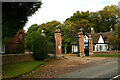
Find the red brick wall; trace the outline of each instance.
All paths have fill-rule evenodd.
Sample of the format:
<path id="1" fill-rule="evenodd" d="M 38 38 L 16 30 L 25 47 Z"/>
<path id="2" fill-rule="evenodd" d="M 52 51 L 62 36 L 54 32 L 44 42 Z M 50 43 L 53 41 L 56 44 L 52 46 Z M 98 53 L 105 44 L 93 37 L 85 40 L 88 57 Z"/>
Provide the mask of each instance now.
<path id="1" fill-rule="evenodd" d="M 34 61 L 35 60 L 32 54 L 6 54 L 2 55 L 2 64 L 4 65 L 13 63 L 17 63 L 25 61 Z"/>
<path id="2" fill-rule="evenodd" d="M 6 49 L 4 50 L 11 52 L 9 53 L 13 53 L 14 49 L 15 51 L 18 46 L 18 37 L 24 44 L 25 42 L 25 33 L 24 32 L 26 32 L 22 29 L 20 29 L 15 36 L 16 37 L 13 37 L 9 38 L 8 43 L 6 46 Z M 23 32 L 21 35 L 17 35 L 21 32 Z M 23 41 L 22 39 L 23 37 Z"/>
<path id="3" fill-rule="evenodd" d="M 90 34 L 89 36 L 89 54 L 93 54 L 93 42 Z"/>
<path id="4" fill-rule="evenodd" d="M 79 48 L 80 56 L 84 56 L 85 55 L 84 52 L 84 37 L 83 33 L 80 33 L 79 36 Z"/>
<path id="5" fill-rule="evenodd" d="M 56 44 L 55 42 L 56 46 L 56 55 L 61 55 L 62 54 L 62 40 L 61 33 L 55 33 L 55 40 Z M 58 46 L 61 46 L 61 48 L 59 50 Z"/>

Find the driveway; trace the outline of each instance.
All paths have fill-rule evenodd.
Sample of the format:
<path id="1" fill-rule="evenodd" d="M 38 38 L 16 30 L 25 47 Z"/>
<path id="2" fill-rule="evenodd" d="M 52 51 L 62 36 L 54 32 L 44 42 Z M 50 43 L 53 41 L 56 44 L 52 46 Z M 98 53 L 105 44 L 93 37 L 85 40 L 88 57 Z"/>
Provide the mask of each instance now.
<path id="1" fill-rule="evenodd" d="M 116 59 L 117 60 L 113 60 L 113 61 L 102 64 L 95 65 L 87 68 L 81 69 L 79 69 L 75 71 L 61 75 L 60 74 L 59 78 L 106 78 L 111 79 L 116 76 L 118 75 L 118 60 Z"/>
<path id="2" fill-rule="evenodd" d="M 113 62 L 112 66 L 115 65 L 117 67 L 116 62 L 113 61 L 118 61 L 118 59 L 117 58 L 106 58 L 106 57 L 77 57 L 77 56 L 70 56 L 70 55 L 65 55 L 65 58 L 60 60 L 52 59 L 46 61 L 46 63 L 35 70 L 33 73 L 31 73 L 25 76 L 24 78 L 71 78 L 72 77 L 72 78 L 80 78 L 80 77 L 85 78 L 86 76 L 88 77 L 95 77 L 95 75 L 94 76 L 92 75 L 94 73 L 90 74 L 92 71 L 95 71 L 94 74 L 97 72 L 101 71 L 101 70 L 97 71 L 96 67 L 100 68 L 99 65 L 101 64 L 102 65 L 107 63 L 108 65 L 106 66 L 107 67 L 101 66 L 102 68 L 107 68 L 109 66 L 109 70 L 111 65 L 110 64 L 111 62 Z M 86 73 L 86 72 L 88 70 L 88 71 L 90 75 L 89 76 L 87 76 L 88 74 L 82 75 L 83 73 Z M 116 70 L 116 68 L 115 69 L 113 68 L 113 70 Z M 93 70 L 93 69 L 96 69 L 96 70 Z M 84 70 L 85 68 L 86 70 Z M 90 69 L 91 71 L 89 71 Z M 81 72 L 80 74 L 79 72 Z M 96 74 L 99 75 L 99 74 Z M 104 72 L 103 72 L 104 73 Z M 102 76 L 101 77 L 102 77 Z"/>

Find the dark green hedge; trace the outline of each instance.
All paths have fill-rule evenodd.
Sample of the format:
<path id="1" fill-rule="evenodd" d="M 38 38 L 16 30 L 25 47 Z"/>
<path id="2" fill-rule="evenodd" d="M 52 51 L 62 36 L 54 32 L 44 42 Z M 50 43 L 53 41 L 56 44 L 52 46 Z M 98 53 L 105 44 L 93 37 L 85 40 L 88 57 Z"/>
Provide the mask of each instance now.
<path id="1" fill-rule="evenodd" d="M 35 39 L 34 38 L 33 49 L 33 56 L 34 56 L 36 60 L 43 60 L 47 57 L 49 50 L 48 40 L 43 36 L 41 35 L 37 35 Z"/>

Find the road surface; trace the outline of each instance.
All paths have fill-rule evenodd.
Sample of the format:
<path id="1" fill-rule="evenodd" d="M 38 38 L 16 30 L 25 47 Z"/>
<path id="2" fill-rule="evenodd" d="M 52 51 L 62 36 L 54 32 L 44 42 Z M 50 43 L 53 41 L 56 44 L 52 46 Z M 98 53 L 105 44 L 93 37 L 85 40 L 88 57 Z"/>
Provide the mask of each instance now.
<path id="1" fill-rule="evenodd" d="M 79 69 L 79 70 L 64 74 L 58 77 L 61 78 L 107 78 L 112 80 L 116 80 L 114 79 L 117 78 L 120 76 L 119 73 L 118 68 L 120 65 L 119 63 L 118 65 L 118 59 L 116 59 L 113 61 L 102 64 L 91 66 L 87 68 L 83 69 Z"/>

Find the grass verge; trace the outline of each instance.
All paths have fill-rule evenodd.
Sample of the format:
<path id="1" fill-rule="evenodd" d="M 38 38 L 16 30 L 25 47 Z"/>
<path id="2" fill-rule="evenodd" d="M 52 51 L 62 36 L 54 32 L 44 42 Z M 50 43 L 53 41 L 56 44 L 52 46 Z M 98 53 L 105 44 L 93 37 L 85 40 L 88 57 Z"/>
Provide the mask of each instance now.
<path id="1" fill-rule="evenodd" d="M 5 65 L 2 66 L 2 78 L 15 78 L 28 73 L 33 70 L 40 65 L 44 64 L 44 61 L 24 61 L 26 62 L 17 63 L 13 64 Z"/>
<path id="2" fill-rule="evenodd" d="M 91 57 L 120 57 L 120 55 L 94 55 Z"/>

